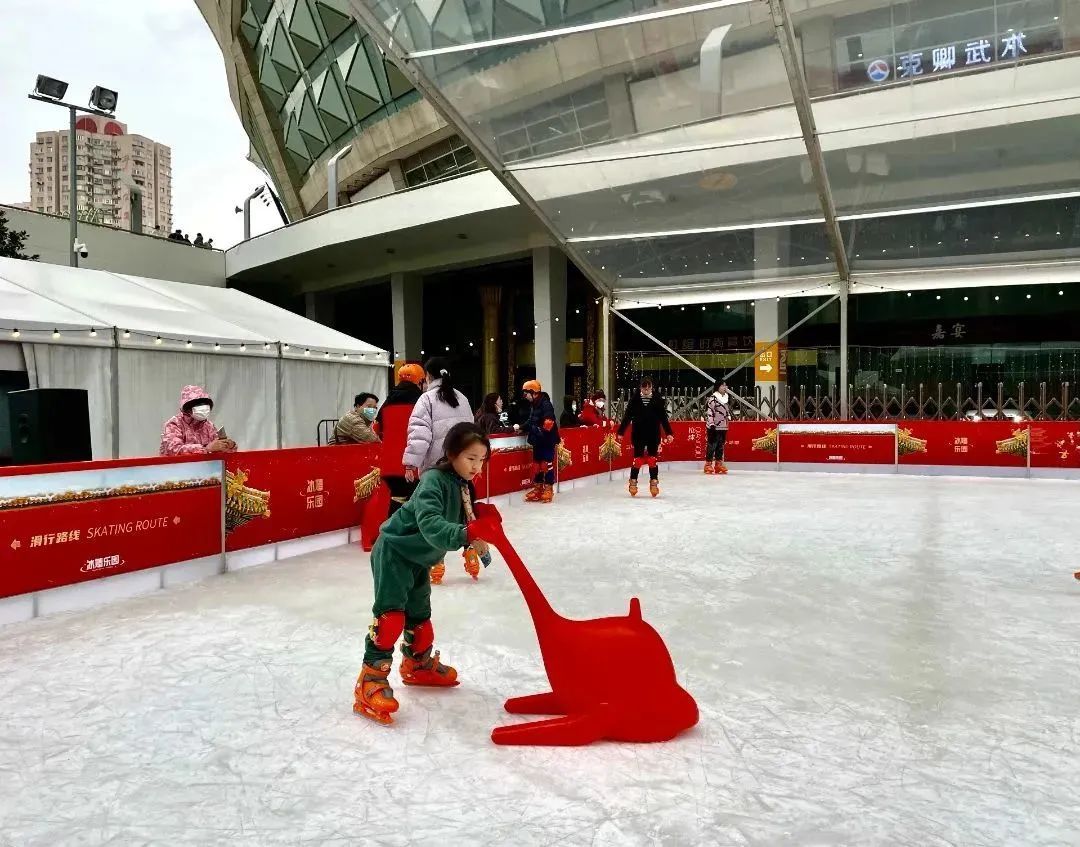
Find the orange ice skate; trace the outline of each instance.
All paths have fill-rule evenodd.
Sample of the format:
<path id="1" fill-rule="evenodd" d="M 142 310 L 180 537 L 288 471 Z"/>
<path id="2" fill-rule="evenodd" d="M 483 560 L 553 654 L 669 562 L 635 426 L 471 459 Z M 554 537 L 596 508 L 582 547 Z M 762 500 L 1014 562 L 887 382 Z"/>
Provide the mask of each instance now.
<path id="1" fill-rule="evenodd" d="M 464 550 L 463 557 L 465 570 L 473 580 L 478 580 L 481 562 L 478 554 L 472 547 L 468 547 Z"/>
<path id="2" fill-rule="evenodd" d="M 403 656 L 400 668 L 402 680 L 406 685 L 441 687 L 458 686 L 456 670 L 452 667 L 441 663 L 439 659 L 440 655 L 439 651 L 432 652 L 431 646 L 422 653 L 414 656 Z"/>
<path id="3" fill-rule="evenodd" d="M 399 704 L 394 695 L 387 678 L 391 666 L 388 661 L 375 666 L 364 665 L 354 688 L 354 713 L 362 715 L 383 725 L 393 724 L 392 714 L 398 710 Z"/>

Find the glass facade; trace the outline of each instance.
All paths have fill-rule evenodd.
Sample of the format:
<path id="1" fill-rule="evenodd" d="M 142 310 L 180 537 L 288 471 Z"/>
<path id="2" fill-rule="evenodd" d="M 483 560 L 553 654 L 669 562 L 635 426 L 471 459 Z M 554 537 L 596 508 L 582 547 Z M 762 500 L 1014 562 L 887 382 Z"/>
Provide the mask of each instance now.
<path id="1" fill-rule="evenodd" d="M 346 0 L 244 0 L 240 29 L 245 44 L 250 48 L 254 73 L 263 97 L 280 122 L 280 143 L 301 178 L 323 157 L 333 154 L 359 132 L 419 99 L 419 95 L 354 21 Z M 254 142 L 257 137 L 249 118 L 244 121 Z"/>
<path id="2" fill-rule="evenodd" d="M 645 2 L 589 3 L 551 2 L 489 3 L 370 1 L 400 50 L 450 102 L 458 118 L 523 186 L 592 275 L 614 291 L 673 288 L 815 274 L 836 275 L 838 258 L 824 228 L 825 215 L 769 4 L 753 0 L 676 7 Z M 1080 50 L 1080 9 L 1065 0 L 815 0 L 793 5 L 792 27 L 848 261 L 855 272 L 919 264 L 969 264 L 1014 254 L 1070 254 L 1073 235 L 1061 202 L 1080 195 L 1080 101 L 1073 55 Z"/>

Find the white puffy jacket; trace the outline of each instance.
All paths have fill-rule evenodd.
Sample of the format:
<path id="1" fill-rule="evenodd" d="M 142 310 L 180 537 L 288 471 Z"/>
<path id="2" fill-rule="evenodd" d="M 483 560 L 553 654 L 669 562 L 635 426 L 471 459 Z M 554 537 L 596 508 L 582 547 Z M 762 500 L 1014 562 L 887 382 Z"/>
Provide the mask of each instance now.
<path id="1" fill-rule="evenodd" d="M 417 468 L 422 472 L 434 466 L 443 454 L 443 443 L 451 428 L 459 422 L 473 422 L 474 418 L 469 401 L 460 391 L 454 391 L 459 403 L 456 408 L 442 401 L 437 394 L 442 380 L 430 381 L 428 390 L 417 400 L 408 423 L 407 443 L 402 460 L 403 465 Z"/>

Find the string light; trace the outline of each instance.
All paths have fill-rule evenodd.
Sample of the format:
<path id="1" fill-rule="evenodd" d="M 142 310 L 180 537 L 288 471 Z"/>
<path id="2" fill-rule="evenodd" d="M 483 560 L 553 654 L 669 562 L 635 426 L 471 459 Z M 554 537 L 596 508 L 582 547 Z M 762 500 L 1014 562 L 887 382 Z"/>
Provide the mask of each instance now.
<path id="1" fill-rule="evenodd" d="M 325 356 L 325 358 L 329 359 L 330 357 L 330 352 L 328 351 L 326 351 Z"/>
<path id="2" fill-rule="evenodd" d="M 54 329 L 52 336 L 53 340 L 58 339 L 62 336 L 61 335 L 59 331 L 60 330 Z"/>
<path id="3" fill-rule="evenodd" d="M 125 330 L 122 335 L 123 339 L 128 339 L 131 337 L 131 333 L 129 330 Z"/>
<path id="4" fill-rule="evenodd" d="M 161 336 L 156 336 L 154 341 L 155 345 L 161 345 L 163 342 Z"/>
<path id="5" fill-rule="evenodd" d="M 286 352 L 290 350 L 290 346 L 288 343 L 284 343 L 282 349 Z"/>
<path id="6" fill-rule="evenodd" d="M 1032 297 L 1032 295 L 1030 293 L 1026 295 L 1026 299 L 1029 299 L 1029 301 Z"/>
<path id="7" fill-rule="evenodd" d="M 270 350 L 270 346 L 272 346 L 268 343 L 264 343 L 263 348 L 264 352 Z"/>
<path id="8" fill-rule="evenodd" d="M 193 346 L 191 341 L 189 340 L 185 343 L 186 348 L 190 348 Z"/>
<path id="9" fill-rule="evenodd" d="M 246 344 L 242 344 L 238 347 L 241 352 L 245 352 L 246 350 Z"/>
<path id="10" fill-rule="evenodd" d="M 1059 290 L 1058 293 L 1059 296 L 1063 296 L 1064 292 L 1063 290 Z"/>
<path id="11" fill-rule="evenodd" d="M 220 343 L 215 343 L 214 346 L 214 350 L 216 351 L 220 351 L 221 347 Z"/>
<path id="12" fill-rule="evenodd" d="M 21 334 L 19 330 L 17 328 L 12 330 L 11 335 L 12 338 L 17 339 L 19 338 Z"/>
<path id="13" fill-rule="evenodd" d="M 451 347 L 447 346 L 443 349 L 445 349 L 445 352 L 449 352 Z"/>
<path id="14" fill-rule="evenodd" d="M 96 338 L 98 334 L 96 330 L 92 328 L 89 333 L 90 338 Z"/>
<path id="15" fill-rule="evenodd" d="M 304 354 L 306 356 L 310 356 L 310 349 L 305 349 Z"/>
<path id="16" fill-rule="evenodd" d="M 912 292 L 908 291 L 906 294 L 907 297 L 911 297 L 912 296 Z"/>

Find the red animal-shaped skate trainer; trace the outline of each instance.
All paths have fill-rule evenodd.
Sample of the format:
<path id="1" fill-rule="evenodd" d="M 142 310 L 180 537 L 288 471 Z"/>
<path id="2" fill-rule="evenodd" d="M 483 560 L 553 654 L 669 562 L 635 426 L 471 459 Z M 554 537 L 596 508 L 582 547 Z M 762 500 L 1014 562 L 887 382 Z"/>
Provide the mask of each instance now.
<path id="1" fill-rule="evenodd" d="M 671 657 L 660 635 L 642 618 L 639 600 L 632 598 L 628 616 L 573 621 L 556 614 L 502 530 L 496 511 L 490 506 L 490 541 L 501 553 L 522 592 L 533 620 L 552 692 L 508 699 L 504 708 L 514 714 L 554 715 L 558 717 L 517 725 L 497 727 L 491 735 L 495 744 L 571 746 L 588 744 L 598 740 L 653 742 L 670 740 L 699 721 L 696 701 L 677 683 Z"/>

